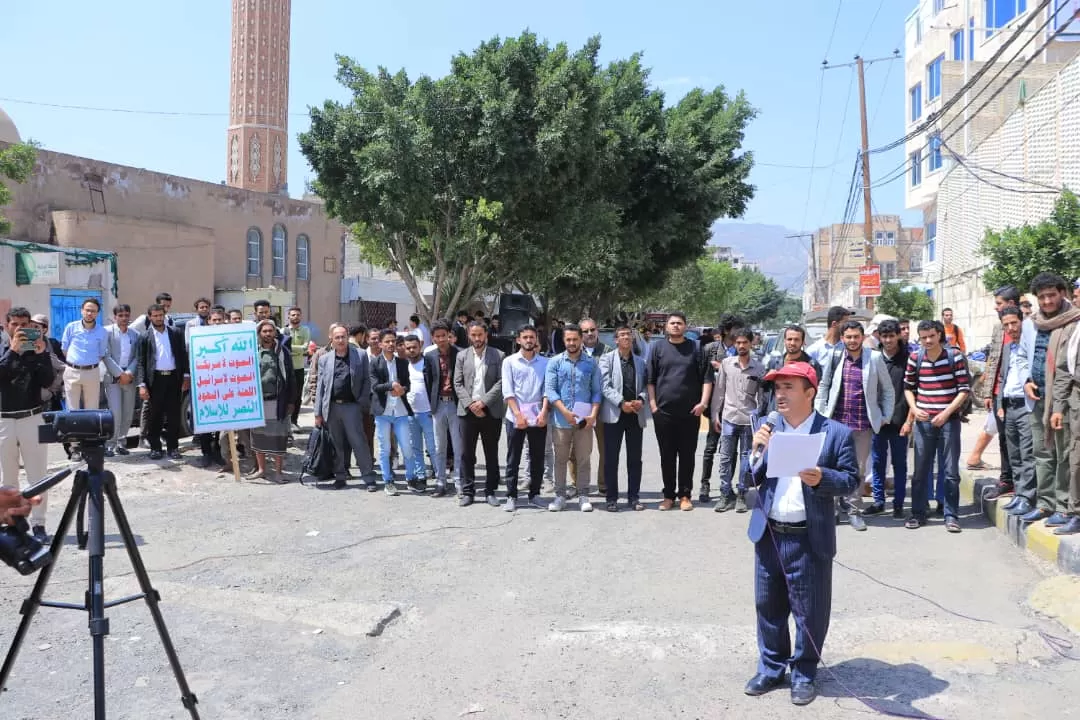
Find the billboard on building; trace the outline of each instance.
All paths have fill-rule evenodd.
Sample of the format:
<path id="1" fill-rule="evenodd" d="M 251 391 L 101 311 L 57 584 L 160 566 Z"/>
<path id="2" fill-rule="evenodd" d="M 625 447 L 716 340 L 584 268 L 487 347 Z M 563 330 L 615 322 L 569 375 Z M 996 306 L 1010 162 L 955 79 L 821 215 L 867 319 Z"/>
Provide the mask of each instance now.
<path id="1" fill-rule="evenodd" d="M 861 267 L 859 273 L 859 297 L 877 297 L 881 295 L 881 266 L 876 264 Z"/>

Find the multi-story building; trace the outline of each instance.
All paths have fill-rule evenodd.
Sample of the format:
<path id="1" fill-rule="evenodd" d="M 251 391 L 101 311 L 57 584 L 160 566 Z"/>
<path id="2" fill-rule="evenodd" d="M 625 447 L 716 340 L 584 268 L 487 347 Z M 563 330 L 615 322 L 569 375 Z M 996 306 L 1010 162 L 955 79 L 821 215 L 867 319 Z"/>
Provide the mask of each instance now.
<path id="1" fill-rule="evenodd" d="M 746 260 L 744 254 L 738 251 L 733 246 L 713 246 L 710 256 L 714 262 L 725 263 L 737 270 L 743 269 L 756 270 L 760 269 L 759 263 Z"/>
<path id="2" fill-rule="evenodd" d="M 859 299 L 859 270 L 867 263 L 863 223 L 831 224 L 821 228 L 814 234 L 808 258 L 807 279 L 804 288 L 804 309 L 810 311 L 823 309 L 831 305 L 856 306 Z M 872 219 L 873 234 L 872 263 L 880 265 L 882 282 L 916 276 L 922 271 L 922 255 L 924 240 L 922 228 L 904 228 L 898 215 L 875 215 Z"/>
<path id="3" fill-rule="evenodd" d="M 1020 105 L 1060 71 L 1077 47 L 1066 34 L 1043 48 L 1036 60 L 1021 70 L 1022 66 L 1080 5 L 1076 0 L 1052 0 L 1040 11 L 1041 0 L 920 0 L 905 22 L 905 115 L 907 134 L 904 163 L 880 179 L 904 179 L 906 208 L 922 211 L 926 242 L 922 266 L 926 281 L 932 284 L 943 268 L 937 242 L 940 182 L 959 154 L 962 159 L 997 128 Z M 990 63 L 994 63 L 956 103 L 949 104 L 966 83 Z"/>

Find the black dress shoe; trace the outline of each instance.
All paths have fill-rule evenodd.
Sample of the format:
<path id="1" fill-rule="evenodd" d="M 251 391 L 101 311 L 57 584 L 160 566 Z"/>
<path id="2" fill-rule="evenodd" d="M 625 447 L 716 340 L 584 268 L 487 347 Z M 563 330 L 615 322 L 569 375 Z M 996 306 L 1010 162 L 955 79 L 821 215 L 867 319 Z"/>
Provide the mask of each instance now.
<path id="1" fill-rule="evenodd" d="M 806 681 L 793 683 L 791 689 L 791 700 L 794 705 L 804 706 L 809 704 L 815 699 L 817 694 L 814 683 Z"/>
<path id="2" fill-rule="evenodd" d="M 347 487 L 347 481 L 345 477 L 336 477 L 332 487 L 336 489 L 342 489 Z"/>
<path id="3" fill-rule="evenodd" d="M 122 446 L 118 446 L 115 450 L 115 454 L 123 456 L 126 456 L 130 454 L 130 452 L 127 448 Z"/>
<path id="4" fill-rule="evenodd" d="M 1024 516 L 1031 512 L 1033 508 L 1030 502 L 1025 498 L 1019 496 L 1015 503 L 1010 503 L 1011 507 L 1006 508 L 1006 513 L 1013 516 Z"/>
<path id="5" fill-rule="evenodd" d="M 1014 496 L 1010 501 L 1003 506 L 1003 510 L 1008 511 L 1016 507 L 1019 502 L 1023 499 L 1021 496 Z"/>
<path id="6" fill-rule="evenodd" d="M 759 696 L 771 691 L 781 686 L 784 681 L 784 675 L 782 674 L 778 677 L 774 677 L 759 673 L 754 676 L 747 684 L 744 690 L 746 695 L 755 696 Z"/>
<path id="7" fill-rule="evenodd" d="M 178 449 L 168 451 L 168 457 L 173 460 L 177 460 L 178 461 L 182 459 L 182 455 Z"/>
<path id="8" fill-rule="evenodd" d="M 885 510 L 884 504 L 874 503 L 865 508 L 862 512 L 863 515 L 875 515 L 883 513 Z"/>
<path id="9" fill-rule="evenodd" d="M 1080 516 L 1076 516 L 1074 515 L 1063 525 L 1057 528 L 1053 531 L 1055 535 L 1071 535 L 1080 533 Z"/>
<path id="10" fill-rule="evenodd" d="M 165 456 L 161 450 L 151 450 L 148 456 L 150 460 L 160 460 Z"/>

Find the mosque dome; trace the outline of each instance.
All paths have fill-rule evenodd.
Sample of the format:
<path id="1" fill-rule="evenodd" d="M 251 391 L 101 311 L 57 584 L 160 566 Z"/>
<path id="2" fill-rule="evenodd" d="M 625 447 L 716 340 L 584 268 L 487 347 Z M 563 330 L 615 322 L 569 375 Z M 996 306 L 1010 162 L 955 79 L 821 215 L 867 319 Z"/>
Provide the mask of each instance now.
<path id="1" fill-rule="evenodd" d="M 0 142 L 9 143 L 20 143 L 21 139 L 17 128 L 12 120 L 1 107 L 0 109 Z"/>

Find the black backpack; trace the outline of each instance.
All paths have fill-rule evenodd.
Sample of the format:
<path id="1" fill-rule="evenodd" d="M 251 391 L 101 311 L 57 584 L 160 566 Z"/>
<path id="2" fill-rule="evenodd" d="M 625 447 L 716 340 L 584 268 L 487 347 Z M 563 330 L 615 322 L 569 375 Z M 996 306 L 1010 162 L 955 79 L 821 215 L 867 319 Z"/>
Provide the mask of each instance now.
<path id="1" fill-rule="evenodd" d="M 317 481 L 329 479 L 334 476 L 337 452 L 330 433 L 325 427 L 315 427 L 309 437 L 306 454 L 302 465 L 300 479 L 302 485 L 305 475 L 312 477 Z"/>

